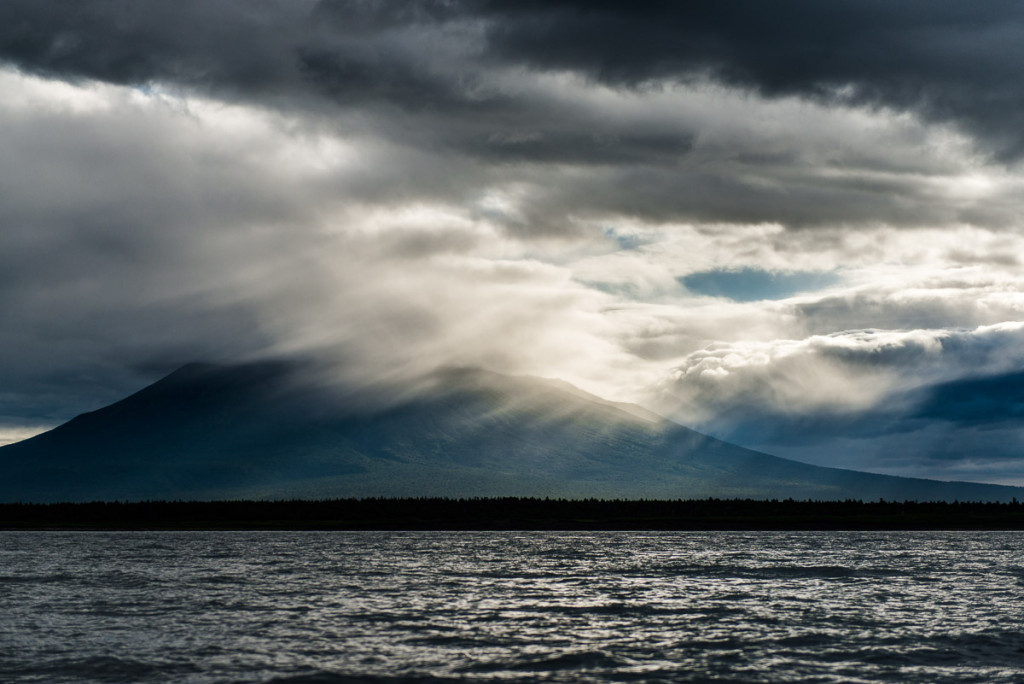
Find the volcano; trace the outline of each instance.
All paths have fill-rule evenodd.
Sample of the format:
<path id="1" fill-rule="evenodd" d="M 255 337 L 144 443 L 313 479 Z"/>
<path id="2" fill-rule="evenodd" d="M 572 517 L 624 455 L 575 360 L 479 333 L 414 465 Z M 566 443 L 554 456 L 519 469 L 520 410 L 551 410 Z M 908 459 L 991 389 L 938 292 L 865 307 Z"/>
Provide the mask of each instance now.
<path id="1" fill-rule="evenodd" d="M 316 499 L 358 497 L 476 497 L 509 496 L 636 499 L 753 498 L 1005 501 L 1024 497 L 1024 488 L 896 477 L 814 466 L 753 451 L 699 433 L 632 405 L 609 402 L 559 381 L 502 375 L 476 369 L 448 369 L 399 399 L 342 391 L 303 364 L 276 361 L 230 365 L 191 364 L 107 407 L 81 415 L 34 438 L 0 448 L 0 502 L 44 502 L 110 500 Z"/>

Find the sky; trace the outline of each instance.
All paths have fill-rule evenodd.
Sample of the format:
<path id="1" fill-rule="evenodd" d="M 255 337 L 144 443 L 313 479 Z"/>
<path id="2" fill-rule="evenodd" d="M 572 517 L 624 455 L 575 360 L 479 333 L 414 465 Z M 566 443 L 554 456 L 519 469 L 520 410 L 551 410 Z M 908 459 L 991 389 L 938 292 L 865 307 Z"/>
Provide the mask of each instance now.
<path id="1" fill-rule="evenodd" d="M 185 0 L 5 0 L 0 15 L 0 443 L 22 438 L 125 396 L 185 363 L 306 355 L 329 361 L 332 380 L 354 387 L 406 387 L 439 366 L 481 366 L 498 372 L 557 377 L 609 399 L 637 402 L 690 427 L 755 449 L 812 463 L 901 475 L 1024 484 L 1024 85 L 1024 4 L 881 0 L 688 2 Z"/>

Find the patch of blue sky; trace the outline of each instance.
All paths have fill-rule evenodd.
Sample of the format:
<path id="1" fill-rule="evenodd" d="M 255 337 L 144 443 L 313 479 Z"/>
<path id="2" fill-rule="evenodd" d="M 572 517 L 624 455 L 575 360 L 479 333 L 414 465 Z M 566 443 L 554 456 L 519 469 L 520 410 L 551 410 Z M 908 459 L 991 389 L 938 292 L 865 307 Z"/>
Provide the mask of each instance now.
<path id="1" fill-rule="evenodd" d="M 636 232 L 629 232 L 621 231 L 615 228 L 607 228 L 604 232 L 605 236 L 617 243 L 618 247 L 623 250 L 634 250 L 648 243 L 649 241 Z"/>
<path id="2" fill-rule="evenodd" d="M 734 269 L 722 269 L 693 273 L 677 279 L 689 292 L 700 295 L 729 298 L 734 301 L 743 302 L 784 299 L 798 294 L 825 289 L 839 282 L 839 276 L 833 272 L 777 272 L 753 268 Z"/>

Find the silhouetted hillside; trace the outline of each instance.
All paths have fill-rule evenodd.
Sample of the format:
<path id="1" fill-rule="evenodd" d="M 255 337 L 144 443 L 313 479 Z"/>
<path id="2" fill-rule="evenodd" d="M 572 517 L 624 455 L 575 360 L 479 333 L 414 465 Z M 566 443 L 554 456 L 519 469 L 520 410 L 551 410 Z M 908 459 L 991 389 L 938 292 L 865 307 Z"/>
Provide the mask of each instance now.
<path id="1" fill-rule="evenodd" d="M 118 403 L 80 416 L 40 436 L 0 448 L 0 501 L 69 501 L 170 499 L 315 499 L 357 497 L 519 497 L 700 499 L 705 497 L 897 500 L 1005 500 L 1024 497 L 1020 488 L 890 477 L 812 466 L 752 451 L 705 436 L 639 409 L 607 402 L 560 382 L 507 376 L 476 370 L 449 370 L 435 377 L 433 387 L 391 404 L 337 391 L 305 367 L 287 363 L 262 363 L 229 366 L 189 365 Z"/>

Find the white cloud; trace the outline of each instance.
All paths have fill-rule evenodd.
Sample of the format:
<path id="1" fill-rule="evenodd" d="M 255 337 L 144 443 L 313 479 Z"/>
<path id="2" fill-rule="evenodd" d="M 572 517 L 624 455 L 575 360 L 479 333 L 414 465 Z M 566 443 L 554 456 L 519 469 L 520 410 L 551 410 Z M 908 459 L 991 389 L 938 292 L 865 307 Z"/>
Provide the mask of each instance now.
<path id="1" fill-rule="evenodd" d="M 26 426 L 22 427 L 5 428 L 0 427 L 0 446 L 2 446 L 24 440 L 46 431 L 53 426 L 41 426 L 31 427 Z"/>
<path id="2" fill-rule="evenodd" d="M 894 392 L 967 377 L 1003 373 L 1024 367 L 1024 322 L 1008 322 L 965 330 L 854 330 L 793 340 L 780 339 L 764 342 L 718 343 L 688 354 L 672 372 L 667 390 L 677 399 L 699 411 L 720 411 L 741 406 L 757 407 L 762 411 L 796 414 L 822 411 L 855 412 L 870 408 Z M 715 414 L 698 415 L 697 419 L 706 419 Z"/>
<path id="3" fill-rule="evenodd" d="M 516 100 L 523 117 L 470 117 L 468 122 L 400 108 L 286 113 L 177 91 L 46 80 L 0 69 L 0 143 L 9 153 L 0 162 L 0 296 L 5 318 L 0 351 L 6 386 L 25 388 L 2 402 L 0 416 L 26 411 L 54 420 L 118 397 L 173 362 L 313 351 L 337 359 L 349 382 L 403 381 L 440 365 L 479 364 L 500 371 L 561 377 L 610 398 L 649 401 L 685 421 L 724 428 L 743 411 L 791 417 L 866 412 L 917 386 L 1024 366 L 1024 278 L 1020 172 L 977 156 L 966 136 L 890 110 L 834 107 L 787 98 L 770 100 L 706 83 L 619 91 L 568 75 L 502 70 L 491 92 Z M 829 286 L 775 300 L 739 302 L 688 292 L 679 279 L 698 272 L 739 268 L 835 274 Z M 529 157 L 491 148 L 548 140 L 561 156 Z M 51 391 L 62 382 L 80 387 L 57 398 Z M 91 395 L 99 377 L 113 378 Z"/>

